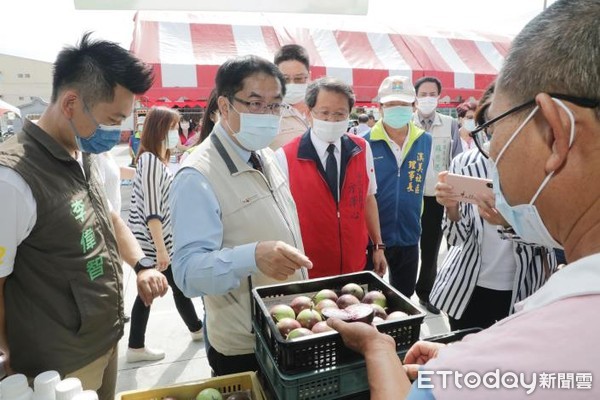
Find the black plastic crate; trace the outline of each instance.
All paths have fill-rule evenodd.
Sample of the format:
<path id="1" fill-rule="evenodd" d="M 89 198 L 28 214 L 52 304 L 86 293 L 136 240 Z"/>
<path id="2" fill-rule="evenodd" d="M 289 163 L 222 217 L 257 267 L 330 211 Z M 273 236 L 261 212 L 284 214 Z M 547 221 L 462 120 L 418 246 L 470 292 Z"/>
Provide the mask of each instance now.
<path id="1" fill-rule="evenodd" d="M 372 272 L 365 271 L 355 273 L 291 283 L 258 287 L 253 289 L 253 326 L 264 338 L 268 351 L 282 372 L 289 374 L 311 371 L 348 364 L 363 359 L 361 355 L 344 346 L 341 336 L 336 332 L 329 332 L 292 341 L 286 341 L 279 332 L 269 313 L 270 306 L 281 303 L 289 304 L 293 298 L 299 295 L 313 296 L 322 289 L 332 289 L 338 291 L 349 282 L 361 285 L 365 291 L 379 290 L 387 297 L 387 311 L 403 311 L 409 315 L 407 319 L 387 321 L 377 325 L 378 330 L 393 337 L 396 343 L 396 351 L 400 352 L 409 348 L 419 339 L 420 330 L 425 314 L 394 288 Z"/>

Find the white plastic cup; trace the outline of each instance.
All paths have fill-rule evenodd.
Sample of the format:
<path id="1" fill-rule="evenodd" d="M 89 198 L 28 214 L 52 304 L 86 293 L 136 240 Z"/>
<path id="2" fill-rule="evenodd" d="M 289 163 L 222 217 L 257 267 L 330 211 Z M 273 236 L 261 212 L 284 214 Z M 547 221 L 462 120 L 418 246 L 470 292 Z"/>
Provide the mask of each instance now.
<path id="1" fill-rule="evenodd" d="M 92 390 L 85 390 L 73 396 L 72 400 L 99 400 L 96 392 Z"/>
<path id="2" fill-rule="evenodd" d="M 56 371 L 50 370 L 38 374 L 34 380 L 34 389 L 33 400 L 55 400 L 55 388 L 57 384 L 61 381 L 60 374 Z"/>
<path id="3" fill-rule="evenodd" d="M 73 400 L 74 396 L 83 391 L 81 381 L 77 378 L 71 377 L 73 378 L 67 378 L 61 381 L 56 385 L 55 390 L 55 400 Z"/>
<path id="4" fill-rule="evenodd" d="M 10 376 L 9 376 L 2 381 L 1 390 L 1 396 L 3 400 L 30 400 L 33 394 L 33 390 L 29 387 L 27 379 L 25 375 L 21 374 L 15 374 Z"/>

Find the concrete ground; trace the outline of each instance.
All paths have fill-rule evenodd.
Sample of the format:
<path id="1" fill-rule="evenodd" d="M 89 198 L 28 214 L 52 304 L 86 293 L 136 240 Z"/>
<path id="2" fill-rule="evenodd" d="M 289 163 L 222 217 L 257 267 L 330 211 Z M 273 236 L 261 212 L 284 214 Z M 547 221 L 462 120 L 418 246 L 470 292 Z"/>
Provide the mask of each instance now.
<path id="1" fill-rule="evenodd" d="M 177 313 L 174 303 L 171 290 L 162 298 L 156 299 L 152 307 L 146 333 L 146 346 L 163 349 L 166 353 L 166 357 L 162 361 L 151 362 L 127 363 L 125 359 L 129 330 L 129 322 L 126 326 L 125 333 L 119 344 L 119 355 L 117 393 L 130 390 L 140 390 L 186 382 L 206 379 L 210 378 L 210 370 L 203 342 L 193 342 L 185 325 Z M 446 315 L 435 315 L 428 313 L 421 328 L 422 336 L 440 334 L 450 331 Z M 126 314 L 130 314 L 133 303 L 137 294 L 134 272 L 129 266 L 125 266 L 124 271 L 125 299 L 125 308 Z M 130 161 L 127 145 L 120 145 L 111 151 L 120 166 L 127 166 Z M 126 221 L 128 213 L 131 186 L 123 185 L 121 189 L 122 195 L 122 216 Z M 198 299 L 193 299 L 198 314 L 202 319 L 203 313 L 202 302 Z M 443 242 L 439 259 L 443 260 L 445 253 L 446 246 Z M 415 305 L 419 306 L 418 299 L 414 295 L 412 299 Z"/>

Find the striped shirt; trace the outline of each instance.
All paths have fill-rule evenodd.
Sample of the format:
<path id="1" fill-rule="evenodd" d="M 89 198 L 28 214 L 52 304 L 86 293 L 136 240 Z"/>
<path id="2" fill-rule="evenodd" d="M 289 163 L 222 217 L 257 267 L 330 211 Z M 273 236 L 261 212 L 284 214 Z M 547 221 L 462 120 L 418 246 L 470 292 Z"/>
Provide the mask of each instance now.
<path id="1" fill-rule="evenodd" d="M 172 232 L 169 193 L 173 175 L 167 166 L 157 157 L 153 153 L 145 152 L 139 158 L 132 189 L 130 214 L 128 220 L 128 224 L 145 254 L 156 261 L 156 249 L 147 222 L 152 219 L 159 219 L 162 223 L 163 237 L 168 254 L 172 258 Z"/>
<path id="2" fill-rule="evenodd" d="M 450 221 L 445 214 L 442 225 L 448 243 L 451 247 L 436 278 L 430 297 L 430 302 L 453 318 L 460 319 L 469 302 L 477 282 L 481 268 L 481 245 L 483 237 L 483 221 L 474 205 L 466 203 L 459 203 L 460 220 L 456 222 Z M 549 248 L 521 243 L 514 241 L 513 246 L 513 254 L 516 264 L 516 271 L 512 291 L 511 314 L 515 303 L 525 299 L 541 287 L 549 277 L 544 271 L 544 261 L 550 271 L 556 270 L 556 258 L 553 250 Z M 450 167 L 451 173 L 489 179 L 486 159 L 482 156 L 477 148 L 457 155 L 453 160 Z"/>

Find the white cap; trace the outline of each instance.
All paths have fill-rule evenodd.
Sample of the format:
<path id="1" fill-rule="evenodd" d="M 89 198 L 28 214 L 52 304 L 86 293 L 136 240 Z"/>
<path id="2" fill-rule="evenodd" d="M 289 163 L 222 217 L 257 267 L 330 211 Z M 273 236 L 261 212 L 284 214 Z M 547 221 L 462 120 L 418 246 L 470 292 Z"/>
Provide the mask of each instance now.
<path id="1" fill-rule="evenodd" d="M 98 396 L 96 392 L 92 390 L 85 390 L 75 395 L 72 399 L 73 400 L 98 400 Z"/>
<path id="2" fill-rule="evenodd" d="M 416 94 L 415 89 L 409 77 L 401 76 L 389 76 L 384 79 L 379 88 L 378 93 L 379 102 L 383 104 L 392 101 L 400 101 L 409 103 L 413 103 L 416 98 Z"/>
<path id="3" fill-rule="evenodd" d="M 55 399 L 55 388 L 57 384 L 61 381 L 60 374 L 56 371 L 50 370 L 38 374 L 34 380 L 34 400 L 49 399 Z"/>
<path id="4" fill-rule="evenodd" d="M 27 379 L 25 375 L 21 374 L 16 374 L 9 376 L 2 381 L 1 390 L 1 397 L 6 400 L 21 399 L 27 399 L 32 396 L 33 390 L 29 387 Z"/>
<path id="5" fill-rule="evenodd" d="M 77 378 L 66 378 L 58 383 L 55 388 L 56 400 L 72 400 L 75 395 L 83 391 L 81 381 Z"/>

